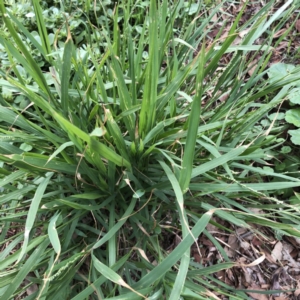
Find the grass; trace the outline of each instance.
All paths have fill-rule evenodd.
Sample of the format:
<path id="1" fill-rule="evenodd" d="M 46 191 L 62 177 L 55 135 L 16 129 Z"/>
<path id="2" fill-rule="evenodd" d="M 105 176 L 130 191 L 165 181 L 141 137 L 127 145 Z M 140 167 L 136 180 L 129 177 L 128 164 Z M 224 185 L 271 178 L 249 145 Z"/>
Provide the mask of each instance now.
<path id="1" fill-rule="evenodd" d="M 80 41 L 70 23 L 75 17 L 67 14 L 64 22 L 65 38 L 61 30 L 49 32 L 48 22 L 38 1 L 33 2 L 39 40 L 15 17 L 1 0 L 0 5 L 4 30 L 0 37 L 1 46 L 6 50 L 9 63 L 1 65 L 0 131 L 1 203 L 0 268 L 1 272 L 0 299 L 15 299 L 24 295 L 24 299 L 213 299 L 212 291 L 231 299 L 248 299 L 245 291 L 235 289 L 215 279 L 211 274 L 235 266 L 235 262 L 230 261 L 219 241 L 205 229 L 209 222 L 221 227 L 215 220 L 223 220 L 261 235 L 251 224 L 259 224 L 285 235 L 300 236 L 298 206 L 278 200 L 276 192 L 300 186 L 300 180 L 288 173 L 272 172 L 265 167 L 270 159 L 270 153 L 278 150 L 285 142 L 278 134 L 280 130 L 272 125 L 263 129 L 258 123 L 284 102 L 292 83 L 298 81 L 300 69 L 296 67 L 287 75 L 275 81 L 268 80 L 267 73 L 273 42 L 271 32 L 276 32 L 285 25 L 296 6 L 290 0 L 269 15 L 275 1 L 271 1 L 241 26 L 242 9 L 231 25 L 225 23 L 213 41 L 208 41 L 207 34 L 218 18 L 220 9 L 226 1 L 202 14 L 204 6 L 200 3 L 191 14 L 192 2 L 177 1 L 173 3 L 163 0 L 159 6 L 155 0 L 135 3 L 130 0 L 113 7 L 109 4 L 94 11 L 91 3 L 87 1 L 80 14 L 86 18 L 85 34 Z M 220 263 L 209 267 L 193 261 L 190 251 L 200 234 L 205 234 L 223 256 Z M 265 215 L 253 215 L 251 207 L 270 204 L 279 210 L 266 210 Z M 239 33 L 251 28 L 238 45 L 232 45 Z M 180 237 L 178 245 L 169 249 L 174 233 Z M 222 59 L 226 53 L 230 53 L 230 63 L 224 66 Z M 21 97 L 25 107 L 20 107 L 15 96 Z M 257 57 L 254 72 L 248 73 Z M 281 222 L 280 218 L 289 218 L 289 222 Z M 228 34 L 221 38 L 226 27 Z M 254 44 L 261 37 L 262 43 Z M 220 101 L 225 94 L 226 100 Z"/>

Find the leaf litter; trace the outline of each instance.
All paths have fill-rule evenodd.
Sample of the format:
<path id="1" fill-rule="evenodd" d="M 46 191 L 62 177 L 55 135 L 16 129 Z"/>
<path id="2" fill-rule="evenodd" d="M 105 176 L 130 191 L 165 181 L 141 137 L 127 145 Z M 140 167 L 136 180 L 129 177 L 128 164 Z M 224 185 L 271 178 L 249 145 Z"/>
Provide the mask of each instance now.
<path id="1" fill-rule="evenodd" d="M 211 224 L 207 225 L 207 231 L 213 235 L 218 241 L 230 260 L 236 263 L 234 267 L 226 270 L 222 270 L 212 274 L 213 277 L 230 286 L 237 290 L 241 290 L 247 293 L 250 299 L 265 300 L 299 299 L 300 291 L 300 259 L 299 244 L 300 240 L 296 238 L 285 236 L 279 241 L 274 235 L 270 229 L 262 226 L 253 225 L 256 231 L 250 231 L 245 228 L 237 228 L 222 219 L 214 218 L 212 220 L 230 230 L 231 234 Z M 195 262 L 199 263 L 204 267 L 212 266 L 225 261 L 222 255 L 204 233 L 199 238 L 198 243 L 201 250 L 200 254 L 197 252 L 196 247 L 192 248 L 192 257 Z M 217 296 L 223 299 L 227 298 L 211 290 Z"/>

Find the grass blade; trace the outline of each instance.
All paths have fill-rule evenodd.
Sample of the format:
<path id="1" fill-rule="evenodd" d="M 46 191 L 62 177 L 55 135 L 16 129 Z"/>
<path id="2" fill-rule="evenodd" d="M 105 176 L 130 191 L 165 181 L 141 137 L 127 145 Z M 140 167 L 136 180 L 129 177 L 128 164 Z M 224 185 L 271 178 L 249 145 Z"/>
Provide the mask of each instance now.
<path id="1" fill-rule="evenodd" d="M 158 38 L 157 34 L 158 30 L 157 19 L 157 13 L 156 2 L 155 0 L 151 0 L 150 5 L 150 23 L 149 32 L 150 36 L 149 47 L 149 59 L 146 72 L 145 85 L 142 103 L 139 121 L 139 136 L 143 139 L 146 135 L 153 127 L 155 122 L 156 116 L 157 87 L 158 79 L 158 71 L 159 73 L 158 64 L 159 57 L 158 54 Z M 163 24 L 160 25 L 164 26 Z"/>
<path id="2" fill-rule="evenodd" d="M 192 172 L 194 157 L 195 148 L 200 118 L 201 110 L 201 102 L 203 91 L 204 70 L 205 66 L 205 43 L 203 43 L 200 55 L 198 68 L 196 82 L 196 94 L 191 107 L 191 113 L 188 119 L 187 123 L 188 129 L 183 158 L 182 165 L 182 169 L 180 173 L 179 182 L 181 188 L 184 193 L 188 190 Z"/>
<path id="3" fill-rule="evenodd" d="M 33 227 L 36 216 L 39 206 L 41 200 L 43 196 L 48 184 L 50 180 L 53 175 L 53 173 L 49 173 L 47 177 L 43 179 L 36 190 L 34 197 L 31 202 L 31 203 L 27 217 L 25 226 L 24 237 L 24 241 L 23 243 L 21 252 L 17 261 L 17 263 L 22 259 L 27 250 L 27 246 L 29 241 L 29 235 Z"/>
<path id="4" fill-rule="evenodd" d="M 66 42 L 64 48 L 63 60 L 61 76 L 61 104 L 64 116 L 68 118 L 69 104 L 69 86 L 70 78 L 71 66 L 71 62 L 73 47 L 73 43 L 69 27 L 68 28 L 68 33 Z"/>
<path id="5" fill-rule="evenodd" d="M 180 186 L 175 176 L 171 171 L 169 167 L 163 162 L 159 160 L 159 162 L 165 171 L 171 183 L 175 193 L 177 202 L 176 202 L 180 212 L 180 217 L 182 228 L 182 233 L 184 239 L 188 234 L 192 234 L 190 231 L 188 222 L 184 207 L 184 203 L 183 194 Z M 190 257 L 190 249 L 188 248 L 184 253 L 182 257 L 179 269 L 170 297 L 170 299 L 179 299 L 185 283 L 187 272 L 189 267 Z"/>
<path id="6" fill-rule="evenodd" d="M 106 266 L 106 265 L 102 263 L 92 254 L 92 260 L 94 264 L 96 269 L 108 279 L 113 282 L 126 288 L 132 291 L 141 297 L 145 298 L 147 298 L 133 289 L 123 280 L 121 276 L 120 276 L 110 268 Z"/>
<path id="7" fill-rule="evenodd" d="M 16 289 L 18 288 L 25 278 L 35 265 L 37 265 L 43 257 L 42 253 L 43 254 L 49 244 L 49 243 L 48 239 L 47 239 L 40 243 L 34 251 L 30 256 L 31 257 L 27 258 L 24 264 L 18 273 L 14 278 L 3 295 L 0 297 L 3 299 L 11 299 L 11 297 Z"/>

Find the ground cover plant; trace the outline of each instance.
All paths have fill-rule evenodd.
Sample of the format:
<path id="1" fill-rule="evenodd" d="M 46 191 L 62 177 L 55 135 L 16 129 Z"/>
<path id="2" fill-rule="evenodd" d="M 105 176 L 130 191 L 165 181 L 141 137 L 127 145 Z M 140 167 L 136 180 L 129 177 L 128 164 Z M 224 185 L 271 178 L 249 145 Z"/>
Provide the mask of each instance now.
<path id="1" fill-rule="evenodd" d="M 299 82 L 295 82 L 291 85 L 291 89 L 288 95 L 290 106 L 285 112 L 281 114 L 280 118 L 291 124 L 293 124 L 296 128 L 300 127 L 299 119 L 299 110 L 298 106 L 299 102 Z M 294 65 L 282 63 L 274 64 L 271 69 L 270 67 L 269 74 L 270 80 L 274 80 L 276 81 L 278 77 L 281 78 L 283 73 L 285 76 L 288 72 L 294 68 Z M 295 130 L 289 130 L 289 134 L 291 135 L 291 140 L 293 144 L 298 145 L 300 144 L 299 134 L 300 130 L 299 129 Z"/>
<path id="2" fill-rule="evenodd" d="M 270 168 L 275 156 L 285 154 L 282 133 L 288 126 L 268 117 L 285 101 L 299 79 L 300 68 L 296 67 L 276 78 L 271 80 L 269 63 L 275 43 L 271 34 L 283 29 L 298 8 L 292 0 L 281 3 L 270 1 L 244 20 L 248 2 L 239 4 L 237 14 L 232 22 L 223 22 L 211 38 L 211 33 L 220 22 L 228 0 L 213 6 L 208 2 L 165 1 L 126 1 L 117 4 L 107 1 L 96 3 L 71 1 L 68 7 L 61 2 L 26 5 L 26 15 L 15 3 L 1 0 L 0 7 L 2 19 L 0 41 L 0 82 L 1 86 L 0 109 L 0 165 L 1 207 L 0 298 L 8 299 L 249 299 L 245 287 L 236 288 L 212 275 L 235 267 L 260 264 L 266 255 L 261 253 L 250 261 L 236 262 L 229 257 L 222 242 L 207 230 L 209 226 L 234 234 L 234 226 L 244 229 L 259 239 L 265 236 L 258 226 L 263 226 L 278 236 L 300 237 L 299 222 L 299 196 L 293 192 L 300 184 L 296 171 L 288 172 Z M 219 251 L 213 265 L 208 265 L 199 236 L 204 237 Z M 252 213 L 254 208 L 262 210 L 259 214 Z M 292 195 L 293 201 L 283 201 Z"/>

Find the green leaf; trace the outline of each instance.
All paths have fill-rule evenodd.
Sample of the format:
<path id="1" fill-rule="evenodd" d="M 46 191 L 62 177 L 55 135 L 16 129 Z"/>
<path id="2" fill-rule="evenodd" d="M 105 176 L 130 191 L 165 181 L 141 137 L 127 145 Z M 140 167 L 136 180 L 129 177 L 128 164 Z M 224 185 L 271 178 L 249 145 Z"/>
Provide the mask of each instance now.
<path id="1" fill-rule="evenodd" d="M 47 55 L 51 53 L 50 43 L 49 40 L 47 31 L 44 20 L 43 15 L 42 9 L 39 1 L 33 1 L 33 5 L 37 22 L 39 33 L 39 34 L 41 38 L 42 44 L 44 51 Z"/>
<path id="2" fill-rule="evenodd" d="M 33 268 L 38 264 L 43 257 L 43 254 L 49 244 L 49 243 L 48 239 L 44 240 L 44 241 L 37 245 L 37 247 L 30 256 L 26 259 L 24 264 L 20 269 L 17 275 L 15 275 L 12 281 L 6 290 L 4 294 L 0 295 L 2 299 L 11 299 L 11 297 L 16 290 L 21 284 L 28 275 Z"/>
<path id="3" fill-rule="evenodd" d="M 273 113 L 269 115 L 268 116 L 268 117 L 271 121 L 276 120 L 283 120 L 285 117 L 285 113 L 281 112 L 277 112 L 279 113 Z"/>
<path id="4" fill-rule="evenodd" d="M 300 88 L 295 88 L 293 89 L 289 92 L 288 97 L 291 102 L 295 104 L 300 104 Z M 299 83 L 300 85 L 300 82 Z"/>
<path id="5" fill-rule="evenodd" d="M 296 129 L 298 130 L 288 130 L 288 132 L 291 136 L 291 140 L 294 145 L 300 145 L 300 129 Z"/>
<path id="6" fill-rule="evenodd" d="M 129 158 L 126 143 L 125 145 L 125 141 L 121 131 L 118 125 L 114 119 L 110 111 L 111 110 L 105 109 L 105 113 L 107 118 L 107 127 L 111 136 L 112 136 L 115 142 L 117 149 L 123 158 L 129 161 Z"/>
<path id="7" fill-rule="evenodd" d="M 282 63 L 278 63 L 271 65 L 271 66 L 268 71 L 268 75 L 270 79 L 270 83 L 276 82 L 277 81 L 281 79 L 291 73 L 291 72 L 295 67 L 294 65 Z"/>
<path id="8" fill-rule="evenodd" d="M 175 176 L 171 171 L 171 170 L 164 162 L 160 161 L 159 162 L 166 173 L 171 183 L 176 196 L 177 206 L 180 212 L 180 219 L 182 226 L 182 231 L 184 239 L 188 234 L 192 234 L 190 230 L 187 218 L 184 207 L 184 203 L 183 194 L 180 185 Z M 179 299 L 184 286 L 184 282 L 185 282 L 188 269 L 190 260 L 190 249 L 187 249 L 183 255 L 181 261 L 177 276 L 169 299 Z M 193 237 L 195 241 L 196 242 L 195 236 Z"/>
<path id="9" fill-rule="evenodd" d="M 297 109 L 291 109 L 286 112 L 285 119 L 287 122 L 292 124 L 298 127 L 300 127 L 300 108 L 295 108 Z"/>
<path id="10" fill-rule="evenodd" d="M 49 173 L 47 177 L 43 179 L 37 188 L 34 197 L 31 202 L 26 221 L 24 235 L 24 241 L 22 246 L 22 250 L 17 261 L 18 262 L 22 259 L 27 250 L 27 246 L 29 241 L 29 235 L 33 227 L 38 209 L 42 198 L 43 198 L 44 194 L 45 191 L 50 180 L 53 175 L 53 173 Z"/>
<path id="11" fill-rule="evenodd" d="M 126 288 L 134 292 L 138 295 L 142 297 L 144 297 L 145 296 L 132 289 L 122 278 L 122 277 L 115 272 L 110 268 L 106 266 L 106 265 L 102 263 L 92 254 L 92 260 L 94 264 L 96 269 L 108 279 L 113 282 Z"/>
<path id="12" fill-rule="evenodd" d="M 108 280 L 103 276 L 100 276 L 86 288 L 81 292 L 78 294 L 73 298 L 70 300 L 81 300 L 85 299 L 94 292 L 95 292 L 95 286 L 100 286 Z M 126 262 L 132 254 L 132 252 L 130 251 L 123 256 L 112 266 L 111 265 L 111 270 L 116 272 L 117 271 L 122 267 L 123 267 Z M 152 287 L 151 286 L 149 292 L 152 291 Z"/>
<path id="13" fill-rule="evenodd" d="M 246 146 L 242 146 L 235 149 L 233 149 L 229 152 L 223 155 L 205 163 L 193 169 L 192 174 L 192 178 L 193 178 L 210 170 L 226 163 L 231 160 L 235 159 L 236 158 L 246 150 L 247 148 Z"/>
<path id="14" fill-rule="evenodd" d="M 68 118 L 69 108 L 69 90 L 70 78 L 71 66 L 71 62 L 73 47 L 73 43 L 70 32 L 68 27 L 68 33 L 67 40 L 65 44 L 63 56 L 63 60 L 61 76 L 61 104 L 63 111 L 64 116 Z"/>
<path id="15" fill-rule="evenodd" d="M 67 142 L 61 145 L 49 158 L 47 162 L 47 163 L 57 156 L 60 152 L 61 152 L 66 148 L 70 146 L 73 146 L 74 144 L 74 143 L 70 141 L 71 142 Z"/>
<path id="16" fill-rule="evenodd" d="M 187 136 L 184 150 L 184 154 L 182 164 L 182 168 L 180 173 L 179 182 L 181 188 L 184 194 L 188 189 L 192 172 L 194 157 L 195 148 L 200 118 L 201 110 L 201 102 L 203 91 L 203 84 L 205 69 L 205 47 L 203 43 L 199 60 L 195 89 L 196 87 L 196 94 L 193 100 L 191 109 L 191 113 L 189 117 L 185 126 L 188 126 L 187 132 Z"/>
<path id="17" fill-rule="evenodd" d="M 153 127 L 155 123 L 156 119 L 156 109 L 157 95 L 158 73 L 159 72 L 158 65 L 159 56 L 158 53 L 158 37 L 157 12 L 156 1 L 152 0 L 150 2 L 150 12 L 149 41 L 149 59 L 146 71 L 145 78 L 145 84 L 142 103 L 139 121 L 139 136 L 143 139 Z"/>
<path id="18" fill-rule="evenodd" d="M 57 220 L 61 214 L 57 213 L 50 219 L 50 222 L 48 226 L 48 235 L 51 243 L 56 253 L 59 254 L 61 251 L 61 247 L 58 234 L 57 232 L 56 225 Z"/>
<path id="19" fill-rule="evenodd" d="M 19 171 L 11 172 L 11 174 L 7 176 L 0 180 L 0 186 L 3 187 L 8 184 L 11 183 L 15 182 L 16 180 L 20 179 L 26 175 L 26 171 L 21 170 L 17 170 Z"/>
<path id="20" fill-rule="evenodd" d="M 229 193 L 243 191 L 255 192 L 258 191 L 264 191 L 281 190 L 287 188 L 297 187 L 300 186 L 300 181 L 296 182 L 278 182 L 256 183 L 248 183 L 244 184 L 240 183 L 241 184 L 235 183 L 222 183 L 218 184 L 212 183 L 202 183 L 196 184 L 192 183 L 189 188 L 193 191 L 200 191 L 204 193 L 211 193 L 220 192 L 220 191 Z"/>

